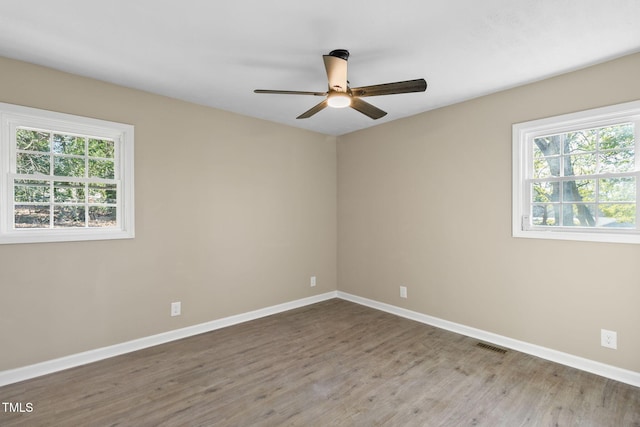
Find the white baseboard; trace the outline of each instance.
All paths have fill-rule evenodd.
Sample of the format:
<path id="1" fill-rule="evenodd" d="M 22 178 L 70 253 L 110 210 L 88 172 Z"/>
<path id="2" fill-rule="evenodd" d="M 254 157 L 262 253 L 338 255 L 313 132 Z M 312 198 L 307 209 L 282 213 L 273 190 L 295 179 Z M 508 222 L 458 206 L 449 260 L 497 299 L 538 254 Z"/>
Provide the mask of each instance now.
<path id="1" fill-rule="evenodd" d="M 339 298 L 416 321 L 538 357 L 635 386 L 640 388 L 640 373 L 631 371 L 517 340 L 489 332 L 452 322 L 384 303 L 339 291 L 334 291 L 273 306 L 245 313 L 118 344 L 10 370 L 0 371 L 0 386 L 10 384 L 75 367 L 123 354 L 249 321 L 334 298 Z"/>
<path id="2" fill-rule="evenodd" d="M 208 322 L 138 339 L 106 347 L 96 349 L 11 370 L 0 371 L 0 386 L 10 384 L 98 361 L 108 358 L 188 337 L 264 317 L 337 297 L 337 291 L 327 293 L 280 304 Z"/>
<path id="3" fill-rule="evenodd" d="M 638 387 L 640 387 L 640 373 L 616 367 L 558 351 L 517 340 L 489 332 L 434 317 L 377 301 L 338 291 L 336 296 L 339 298 L 426 324 L 504 347 L 588 372 Z"/>

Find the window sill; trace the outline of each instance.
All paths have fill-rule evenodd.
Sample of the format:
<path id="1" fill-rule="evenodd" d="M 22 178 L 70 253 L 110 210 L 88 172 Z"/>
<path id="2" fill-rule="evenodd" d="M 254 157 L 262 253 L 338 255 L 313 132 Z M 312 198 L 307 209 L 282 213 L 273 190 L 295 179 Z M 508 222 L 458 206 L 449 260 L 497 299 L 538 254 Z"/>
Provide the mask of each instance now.
<path id="1" fill-rule="evenodd" d="M 131 239 L 135 237 L 134 231 L 107 229 L 99 229 L 95 230 L 77 229 L 62 230 L 58 229 L 52 230 L 22 230 L 0 234 L 0 244 L 42 243 L 83 241 L 98 240 L 127 239 Z"/>
<path id="2" fill-rule="evenodd" d="M 614 243 L 640 244 L 640 233 L 635 233 L 623 232 L 617 233 L 608 231 L 594 230 L 590 230 L 587 232 L 579 230 L 537 230 L 513 230 L 513 237 L 518 238 L 528 238 L 541 239 L 560 240 L 583 241 L 593 242 Z"/>

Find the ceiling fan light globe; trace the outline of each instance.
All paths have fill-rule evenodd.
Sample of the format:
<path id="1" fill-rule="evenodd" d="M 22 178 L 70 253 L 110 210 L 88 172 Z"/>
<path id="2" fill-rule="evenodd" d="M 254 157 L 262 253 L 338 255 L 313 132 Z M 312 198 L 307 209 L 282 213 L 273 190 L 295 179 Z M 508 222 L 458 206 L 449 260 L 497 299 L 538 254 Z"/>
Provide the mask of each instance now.
<path id="1" fill-rule="evenodd" d="M 333 108 L 343 108 L 347 107 L 351 105 L 351 98 L 348 94 L 344 93 L 337 92 L 329 95 L 327 101 L 328 105 Z"/>

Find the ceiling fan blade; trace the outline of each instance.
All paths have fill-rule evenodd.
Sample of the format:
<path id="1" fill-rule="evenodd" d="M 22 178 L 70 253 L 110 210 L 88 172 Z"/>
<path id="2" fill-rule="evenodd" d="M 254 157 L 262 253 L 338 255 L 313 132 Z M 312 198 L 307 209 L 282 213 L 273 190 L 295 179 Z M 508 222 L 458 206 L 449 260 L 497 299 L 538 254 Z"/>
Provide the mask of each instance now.
<path id="1" fill-rule="evenodd" d="M 253 93 L 271 94 L 277 94 L 300 95 L 306 95 L 321 96 L 325 96 L 329 93 L 325 92 L 321 92 L 299 91 L 277 90 L 269 90 L 257 89 L 253 91 L 255 92 Z"/>
<path id="2" fill-rule="evenodd" d="M 303 119 L 308 118 L 314 115 L 328 106 L 328 102 L 325 98 L 325 100 L 318 104 L 313 107 L 296 118 L 297 119 Z"/>
<path id="3" fill-rule="evenodd" d="M 386 112 L 360 99 L 354 97 L 351 101 L 350 107 L 362 113 L 375 120 L 380 118 L 386 115 Z"/>
<path id="4" fill-rule="evenodd" d="M 416 79 L 412 80 L 367 86 L 351 89 L 352 95 L 360 97 L 386 95 L 417 92 L 424 92 L 428 86 L 424 79 Z"/>
<path id="5" fill-rule="evenodd" d="M 329 89 L 340 92 L 347 92 L 347 60 L 331 55 L 323 55 L 323 58 L 328 80 Z"/>

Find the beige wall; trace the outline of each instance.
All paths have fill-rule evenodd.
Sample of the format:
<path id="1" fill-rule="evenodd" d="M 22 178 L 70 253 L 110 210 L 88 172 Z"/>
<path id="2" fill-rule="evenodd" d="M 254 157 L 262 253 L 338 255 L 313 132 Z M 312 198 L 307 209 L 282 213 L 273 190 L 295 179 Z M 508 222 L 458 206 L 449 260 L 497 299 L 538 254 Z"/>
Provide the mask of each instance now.
<path id="1" fill-rule="evenodd" d="M 7 59 L 0 59 L 0 101 L 133 124 L 135 129 L 136 238 L 132 240 L 38 244 L 0 245 L 0 370 L 14 368 L 286 302 L 336 289 L 336 139 L 326 136 L 86 79 Z M 170 301 L 182 301 L 182 317 L 169 317 Z M 309 276 L 317 275 L 317 287 L 309 288 Z"/>
<path id="2" fill-rule="evenodd" d="M 418 115 L 340 137 L 338 143 L 338 281 L 340 290 L 505 336 L 631 370 L 640 372 L 640 245 L 521 239 L 511 238 L 511 124 L 611 104 L 640 99 L 640 53 L 558 77 Z M 618 351 L 600 347 L 600 328 L 618 331 Z M 408 299 L 399 299 L 399 285 L 408 286 Z"/>

